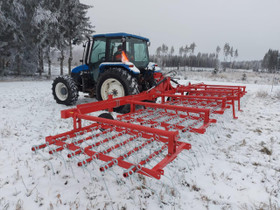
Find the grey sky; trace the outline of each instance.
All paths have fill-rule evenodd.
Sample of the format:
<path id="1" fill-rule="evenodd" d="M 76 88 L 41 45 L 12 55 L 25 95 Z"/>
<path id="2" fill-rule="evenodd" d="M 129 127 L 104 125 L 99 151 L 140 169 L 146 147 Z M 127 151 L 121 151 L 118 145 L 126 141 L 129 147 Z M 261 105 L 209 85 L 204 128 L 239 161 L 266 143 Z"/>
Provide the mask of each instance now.
<path id="1" fill-rule="evenodd" d="M 238 60 L 249 60 L 262 59 L 269 48 L 280 50 L 280 0 L 176 0 L 140 0 L 136 1 L 130 0 L 82 0 L 80 2 L 95 6 L 89 10 L 89 15 L 97 33 L 118 32 L 126 32 L 144 36 L 150 39 L 151 43 L 150 52 L 153 54 L 158 46 L 164 43 L 170 47 L 173 45 L 177 54 L 179 47 L 195 42 L 197 46 L 195 53 L 199 52 L 211 53 L 215 51 L 218 44 L 222 49 L 226 41 L 240 52 Z M 222 50 L 220 56 L 222 56 Z"/>

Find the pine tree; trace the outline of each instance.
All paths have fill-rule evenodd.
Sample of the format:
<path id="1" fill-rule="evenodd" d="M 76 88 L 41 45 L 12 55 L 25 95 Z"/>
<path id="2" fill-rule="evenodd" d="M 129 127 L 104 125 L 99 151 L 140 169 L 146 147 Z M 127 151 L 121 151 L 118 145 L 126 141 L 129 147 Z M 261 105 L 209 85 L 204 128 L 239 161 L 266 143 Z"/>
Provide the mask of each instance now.
<path id="1" fill-rule="evenodd" d="M 20 63 L 19 59 L 20 59 L 23 49 L 21 44 L 24 38 L 23 32 L 21 29 L 19 24 L 24 18 L 26 16 L 24 8 L 21 1 L 15 0 L 9 1 L 0 1 L 0 41 L 0 59 L 2 64 L 0 68 L 2 76 L 7 68 L 11 69 L 16 68 L 14 64 L 16 59 L 18 60 L 18 64 Z M 19 69 L 16 69 L 17 73 L 21 73 Z"/>
<path id="2" fill-rule="evenodd" d="M 61 25 L 62 27 L 65 32 L 64 36 L 65 40 L 65 45 L 69 47 L 69 51 L 70 55 L 68 61 L 68 72 L 70 75 L 71 69 L 71 64 L 73 59 L 72 54 L 72 40 L 77 39 L 81 40 L 82 35 L 87 35 L 93 32 L 91 24 L 89 22 L 89 18 L 85 16 L 87 11 L 90 7 L 90 6 L 83 4 L 80 3 L 79 0 L 65 0 L 64 4 L 63 11 L 61 14 L 63 15 L 62 20 L 63 25 Z"/>
<path id="3" fill-rule="evenodd" d="M 266 69 L 268 69 L 269 72 L 272 72 L 277 69 L 278 64 L 278 60 L 279 52 L 280 51 L 276 50 L 269 49 L 269 50 L 265 55 L 262 62 L 262 67 Z"/>
<path id="4" fill-rule="evenodd" d="M 43 0 L 39 1 L 35 0 L 9 0 L 9 1 L 0 1 L 0 72 L 2 74 L 7 65 L 7 59 L 10 64 L 9 68 L 14 72 L 20 74 L 22 73 L 33 74 L 37 69 L 40 75 L 43 71 L 43 65 L 44 56 L 46 53 L 49 66 L 49 74 L 51 74 L 50 64 L 51 65 L 50 55 L 51 49 L 59 49 L 61 52 L 61 69 L 63 69 L 64 52 L 68 45 L 70 49 L 69 67 L 71 68 L 72 54 L 72 45 L 71 43 L 74 38 L 92 32 L 88 17 L 86 17 L 86 12 L 89 6 L 80 3 L 79 0 L 73 0 L 69 1 L 65 0 Z"/>
<path id="5" fill-rule="evenodd" d="M 59 32 L 56 31 L 56 26 L 58 22 L 56 16 L 54 15 L 55 11 L 55 10 L 52 6 L 51 2 L 46 0 L 44 1 L 40 1 L 37 6 L 36 10 L 35 10 L 32 24 L 37 35 L 38 57 L 39 62 L 38 71 L 40 75 L 44 70 L 44 54 L 46 54 L 47 62 L 48 60 L 49 69 L 48 73 L 50 76 L 51 72 L 50 50 L 50 48 L 55 46 L 53 39 L 54 39 L 54 34 Z"/>

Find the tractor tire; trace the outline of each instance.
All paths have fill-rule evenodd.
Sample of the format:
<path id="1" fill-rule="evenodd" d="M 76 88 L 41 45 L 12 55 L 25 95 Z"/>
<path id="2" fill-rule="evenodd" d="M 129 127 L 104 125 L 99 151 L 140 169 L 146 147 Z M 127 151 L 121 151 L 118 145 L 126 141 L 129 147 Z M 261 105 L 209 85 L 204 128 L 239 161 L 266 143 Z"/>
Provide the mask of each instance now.
<path id="1" fill-rule="evenodd" d="M 96 96 L 97 100 L 106 100 L 108 99 L 108 95 L 112 95 L 114 99 L 115 98 L 121 97 L 129 95 L 133 95 L 139 93 L 138 84 L 136 78 L 132 76 L 129 72 L 123 69 L 119 68 L 114 68 L 116 69 L 109 69 L 105 71 L 105 72 L 101 74 L 96 86 Z M 118 107 L 114 108 L 114 111 L 121 113 L 128 113 L 130 110 L 130 106 L 128 105 Z"/>
<path id="2" fill-rule="evenodd" d="M 70 76 L 60 76 L 56 78 L 52 84 L 52 93 L 54 97 L 54 98 L 58 104 L 63 104 L 69 106 L 69 105 L 73 105 L 77 102 L 78 98 L 78 90 L 77 86 L 74 81 Z"/>

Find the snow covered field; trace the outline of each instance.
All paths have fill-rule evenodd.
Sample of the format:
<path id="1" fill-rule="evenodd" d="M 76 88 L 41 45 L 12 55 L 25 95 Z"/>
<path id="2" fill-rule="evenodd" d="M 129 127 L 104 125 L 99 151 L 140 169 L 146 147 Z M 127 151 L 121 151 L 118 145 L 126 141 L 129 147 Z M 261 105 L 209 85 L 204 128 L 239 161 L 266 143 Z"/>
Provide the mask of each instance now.
<path id="1" fill-rule="evenodd" d="M 75 162 L 67 160 L 64 155 L 50 156 L 45 150 L 35 154 L 31 151 L 31 146 L 43 143 L 45 137 L 67 131 L 72 128 L 72 120 L 60 120 L 60 110 L 70 108 L 55 103 L 51 94 L 51 81 L 34 81 L 0 82 L 0 92 L 1 96 L 0 107 L 0 209 L 130 209 L 280 209 L 280 86 L 274 86 L 271 93 L 272 85 L 246 84 L 248 93 L 242 98 L 241 105 L 244 112 L 237 112 L 238 119 L 233 121 L 230 109 L 223 115 L 212 115 L 218 122 L 207 129 L 205 135 L 189 133 L 182 136 L 181 140 L 192 143 L 193 150 L 184 152 L 165 169 L 165 174 L 160 181 L 137 175 L 125 180 L 121 175 L 122 170 L 115 169 L 102 175 L 94 162 L 84 169 L 77 167 Z M 78 101 L 79 104 L 94 101 L 81 96 Z M 232 84 L 228 82 L 215 82 L 204 83 L 221 84 Z M 186 84 L 189 80 L 179 82 Z"/>

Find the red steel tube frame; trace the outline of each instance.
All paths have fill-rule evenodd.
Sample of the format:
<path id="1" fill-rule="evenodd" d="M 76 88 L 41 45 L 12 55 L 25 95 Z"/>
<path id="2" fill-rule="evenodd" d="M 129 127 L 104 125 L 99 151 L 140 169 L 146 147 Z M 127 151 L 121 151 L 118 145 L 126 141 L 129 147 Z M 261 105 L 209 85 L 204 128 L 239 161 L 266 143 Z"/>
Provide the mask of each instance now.
<path id="1" fill-rule="evenodd" d="M 229 86 L 198 84 L 190 84 L 187 86 L 178 85 L 177 88 L 172 87 L 169 77 L 164 78 L 159 73 L 157 86 L 145 92 L 135 95 L 114 99 L 110 95 L 108 100 L 79 105 L 75 108 L 65 110 L 61 111 L 61 117 L 66 118 L 73 117 L 73 130 L 53 136 L 46 137 L 46 143 L 32 147 L 33 152 L 51 145 L 59 146 L 55 149 L 49 150 L 50 154 L 61 151 L 66 148 L 72 151 L 68 156 L 70 158 L 76 155 L 84 154 L 90 157 L 78 163 L 79 167 L 85 165 L 96 158 L 106 162 L 105 167 L 100 167 L 101 172 L 116 164 L 127 170 L 122 174 L 126 177 L 136 172 L 159 179 L 164 173 L 163 168 L 177 157 L 180 152 L 190 149 L 191 145 L 187 143 L 178 141 L 180 132 L 161 129 L 114 120 L 87 115 L 89 113 L 102 110 L 107 110 L 112 111 L 114 107 L 130 104 L 131 111 L 128 115 L 135 112 L 136 105 L 164 110 L 172 110 L 176 112 L 186 112 L 187 115 L 180 114 L 180 118 L 188 117 L 190 113 L 194 113 L 199 114 L 199 117 L 191 117 L 194 119 L 203 121 L 203 125 L 198 128 L 194 128 L 195 132 L 204 133 L 209 124 L 217 121 L 210 118 L 211 103 L 215 107 L 221 108 L 212 112 L 222 114 L 226 108 L 230 108 L 226 104 L 232 105 L 233 117 L 236 118 L 235 113 L 235 101 L 238 100 L 238 110 L 240 110 L 240 98 L 244 96 L 246 87 L 244 86 Z M 137 138 L 139 131 L 146 138 L 153 137 L 164 144 L 159 150 L 153 152 L 145 159 L 136 164 L 133 164 L 124 160 L 128 156 L 133 153 L 138 151 L 141 147 L 137 147 L 130 151 L 126 154 L 117 158 L 106 155 L 111 151 Z M 92 151 L 95 145 L 82 148 L 77 145 L 111 131 L 113 127 L 119 133 L 108 139 L 104 139 L 98 143 L 101 144 L 125 134 L 130 134 L 132 137 L 101 152 Z M 207 108 L 201 108 L 189 107 L 181 105 L 173 105 L 165 103 L 167 97 L 175 99 L 194 101 L 198 104 L 203 102 Z M 67 144 L 66 140 L 86 133 L 90 131 L 98 130 L 100 127 L 107 128 L 107 130 Z M 150 160 L 164 151 L 166 148 L 169 152 L 164 158 L 151 169 L 144 167 Z M 82 120 L 86 120 L 96 122 L 88 126 L 82 127 Z M 158 98 L 163 99 L 161 104 L 146 102 L 147 101 L 153 101 Z M 148 140 L 142 144 L 142 148 L 147 144 L 154 140 Z M 191 95 L 183 95 L 186 91 Z M 180 129 L 182 126 L 176 126 Z"/>

